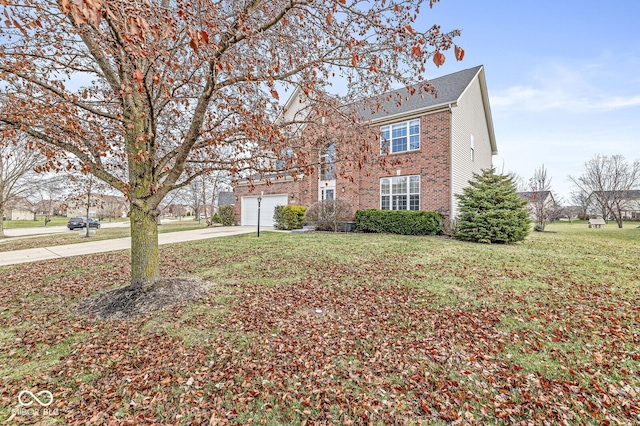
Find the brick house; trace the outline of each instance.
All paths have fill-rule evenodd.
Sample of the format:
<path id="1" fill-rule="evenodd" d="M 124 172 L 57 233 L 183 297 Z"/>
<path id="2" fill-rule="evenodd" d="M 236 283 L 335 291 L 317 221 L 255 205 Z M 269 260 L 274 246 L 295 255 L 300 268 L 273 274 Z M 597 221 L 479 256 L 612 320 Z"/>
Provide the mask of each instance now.
<path id="1" fill-rule="evenodd" d="M 322 199 L 341 199 L 350 203 L 354 211 L 362 209 L 396 209 L 437 211 L 450 218 L 457 216 L 457 200 L 454 195 L 461 192 L 475 173 L 492 166 L 492 158 L 497 152 L 483 65 L 472 68 L 430 80 L 431 84 L 437 89 L 438 97 L 431 95 L 410 95 L 406 88 L 393 93 L 405 99 L 401 104 L 391 100 L 385 101 L 376 113 L 362 108 L 359 116 L 380 135 L 380 152 L 361 163 L 363 168 L 355 167 L 349 169 L 342 163 L 333 161 L 340 147 L 330 144 L 319 154 L 320 158 L 315 170 L 305 175 L 280 177 L 276 179 L 256 177 L 252 182 L 239 182 L 234 189 L 236 222 L 241 225 L 256 225 L 257 219 L 258 195 L 261 195 L 260 224 L 267 226 L 272 224 L 274 206 L 291 204 L 308 206 Z M 291 110 L 300 102 L 295 91 L 284 109 Z M 380 161 L 386 155 L 386 164 Z"/>

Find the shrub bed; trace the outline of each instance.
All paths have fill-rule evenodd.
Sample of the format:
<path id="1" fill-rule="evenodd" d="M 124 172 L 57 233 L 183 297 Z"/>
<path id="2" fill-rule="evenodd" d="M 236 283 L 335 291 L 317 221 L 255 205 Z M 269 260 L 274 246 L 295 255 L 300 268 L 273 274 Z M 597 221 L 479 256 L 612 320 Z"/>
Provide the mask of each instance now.
<path id="1" fill-rule="evenodd" d="M 370 209 L 368 210 L 358 210 L 355 215 L 356 219 L 356 231 L 361 232 L 388 233 L 406 235 L 435 235 L 441 232 L 441 229 L 444 218 L 441 214 L 436 212 L 418 211 L 383 210 Z"/>
<path id="2" fill-rule="evenodd" d="M 307 207 L 294 205 L 289 205 L 285 206 L 276 206 L 274 212 L 273 221 L 274 219 L 274 228 L 282 230 L 299 229 L 303 227 L 306 208 Z"/>

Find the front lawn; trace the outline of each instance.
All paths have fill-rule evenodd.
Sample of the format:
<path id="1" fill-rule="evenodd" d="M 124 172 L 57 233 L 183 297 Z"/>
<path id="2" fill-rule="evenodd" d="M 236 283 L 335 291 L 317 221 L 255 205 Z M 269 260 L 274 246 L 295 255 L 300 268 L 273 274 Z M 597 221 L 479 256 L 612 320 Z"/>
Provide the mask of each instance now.
<path id="1" fill-rule="evenodd" d="M 101 321 L 75 316 L 72 307 L 87 295 L 122 285 L 128 278 L 128 257 L 126 251 L 0 268 L 0 422 L 13 415 L 16 423 L 107 424 L 141 423 L 181 424 L 490 424 L 499 423 L 548 424 L 640 423 L 640 267 L 638 263 L 640 228 L 590 230 L 583 224 L 548 225 L 548 233 L 533 233 L 524 243 L 510 246 L 467 244 L 443 238 L 380 235 L 267 233 L 214 239 L 160 247 L 164 276 L 195 276 L 214 282 L 214 291 L 202 302 L 127 321 Z M 18 393 L 51 390 L 55 401 L 47 409 L 19 410 Z"/>

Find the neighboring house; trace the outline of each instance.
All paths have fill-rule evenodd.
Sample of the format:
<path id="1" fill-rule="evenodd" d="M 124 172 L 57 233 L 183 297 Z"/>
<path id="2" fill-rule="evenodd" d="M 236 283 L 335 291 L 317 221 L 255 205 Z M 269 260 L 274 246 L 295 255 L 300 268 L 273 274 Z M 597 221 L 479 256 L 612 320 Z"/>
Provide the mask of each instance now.
<path id="1" fill-rule="evenodd" d="M 640 220 L 640 190 L 632 190 L 627 193 L 625 205 L 625 208 L 623 212 L 623 219 Z"/>
<path id="2" fill-rule="evenodd" d="M 537 222 L 538 220 L 538 214 L 541 213 L 545 216 L 544 221 L 549 221 L 554 219 L 554 214 L 557 211 L 558 207 L 551 191 L 530 191 L 526 192 L 519 192 L 518 196 L 529 203 L 525 207 L 529 213 L 532 221 Z"/>
<path id="3" fill-rule="evenodd" d="M 220 191 L 218 194 L 217 201 L 218 207 L 221 207 L 227 205 L 234 205 L 235 203 L 235 196 L 233 191 Z"/>
<path id="4" fill-rule="evenodd" d="M 458 212 L 455 194 L 459 194 L 473 177 L 473 173 L 492 167 L 492 158 L 497 152 L 483 65 L 472 68 L 430 80 L 431 84 L 437 89 L 438 97 L 428 94 L 411 96 L 407 89 L 396 91 L 405 101 L 399 104 L 386 95 L 381 108 L 374 113 L 369 109 L 361 108 L 360 113 L 366 123 L 375 129 L 380 136 L 380 153 L 362 162 L 362 168 L 354 167 L 347 169 L 346 163 L 335 163 L 341 147 L 330 143 L 319 154 L 318 165 L 314 171 L 305 175 L 280 177 L 275 179 L 257 176 L 250 182 L 239 182 L 235 188 L 236 223 L 243 225 L 257 225 L 258 197 L 260 193 L 260 224 L 271 225 L 275 206 L 291 204 L 308 206 L 323 199 L 341 199 L 350 203 L 354 212 L 361 209 L 381 209 L 438 211 L 448 218 L 455 218 Z M 285 110 L 290 112 L 301 102 L 297 90 L 288 101 Z M 386 155 L 389 162 L 400 166 L 383 166 L 380 160 Z"/>
<path id="5" fill-rule="evenodd" d="M 53 200 L 50 199 L 46 200 L 42 200 L 38 201 L 35 205 L 35 211 L 38 216 L 62 216 L 66 214 L 67 206 L 65 202 L 58 200 Z"/>
<path id="6" fill-rule="evenodd" d="M 188 216 L 186 215 L 192 216 L 194 215 L 194 211 L 192 207 L 187 205 L 181 204 L 177 204 L 173 203 L 166 206 L 161 209 L 161 214 L 165 216 L 177 217 Z"/>
<path id="7" fill-rule="evenodd" d="M 111 218 L 126 217 L 128 214 L 129 206 L 125 198 L 121 196 L 94 194 L 90 196 L 89 217 L 94 218 Z M 85 217 L 87 214 L 87 200 L 85 196 L 78 196 L 72 198 L 67 201 L 67 206 L 66 217 Z"/>
<path id="8" fill-rule="evenodd" d="M 628 190 L 620 202 L 621 208 L 621 216 L 623 220 L 640 220 L 640 190 Z M 603 211 L 602 203 L 598 202 L 599 193 L 594 191 L 589 197 L 588 211 L 590 216 L 595 217 L 602 217 L 606 219 L 613 219 L 609 211 Z M 605 196 L 612 204 L 615 196 L 613 191 L 604 191 Z"/>
<path id="9" fill-rule="evenodd" d="M 14 198 L 5 205 L 5 215 L 7 220 L 35 220 L 34 206 L 33 203 L 26 198 L 22 197 Z"/>

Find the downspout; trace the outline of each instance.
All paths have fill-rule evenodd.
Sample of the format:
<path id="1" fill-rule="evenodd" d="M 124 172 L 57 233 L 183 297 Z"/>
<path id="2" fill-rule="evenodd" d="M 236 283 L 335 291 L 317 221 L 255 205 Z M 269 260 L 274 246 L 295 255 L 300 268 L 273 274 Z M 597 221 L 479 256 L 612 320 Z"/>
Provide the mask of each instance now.
<path id="1" fill-rule="evenodd" d="M 450 142 L 450 156 L 449 160 L 450 170 L 450 193 L 449 216 L 449 222 L 453 224 L 454 217 L 453 213 L 454 199 L 454 190 L 453 186 L 454 184 L 453 169 L 454 171 L 453 162 L 453 132 L 454 128 L 453 123 L 453 114 L 452 110 L 453 106 L 450 102 L 448 105 L 448 109 L 450 113 L 450 129 L 449 134 Z"/>

